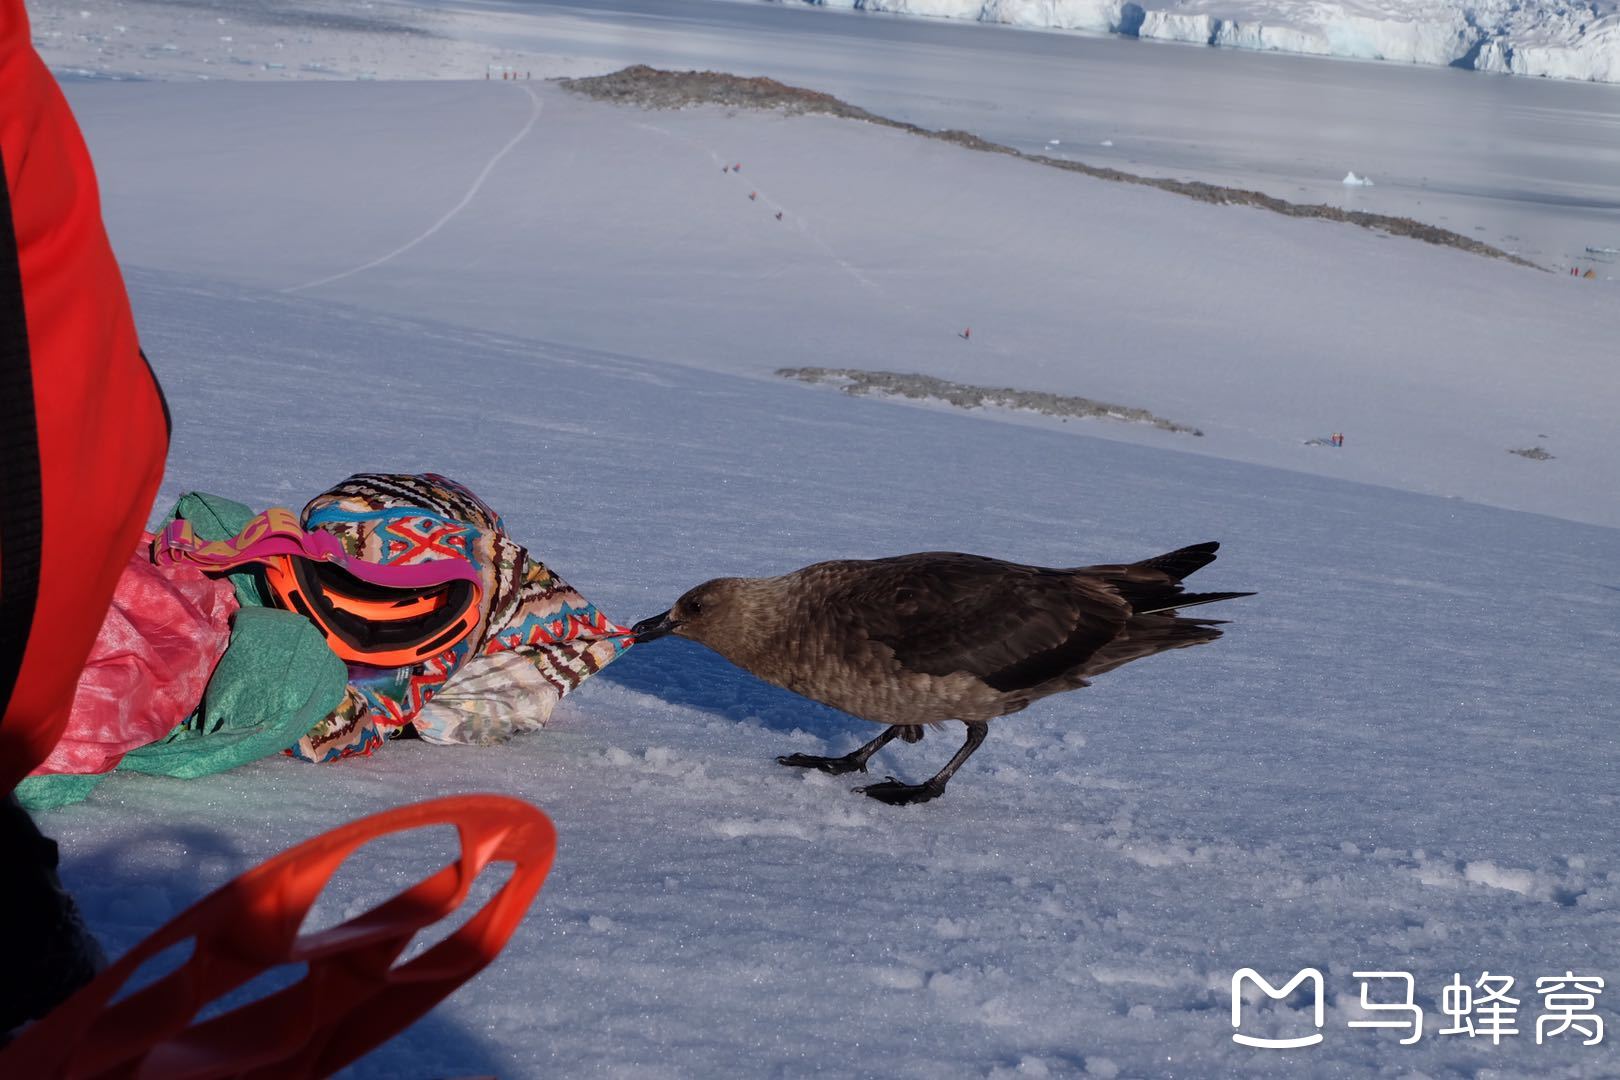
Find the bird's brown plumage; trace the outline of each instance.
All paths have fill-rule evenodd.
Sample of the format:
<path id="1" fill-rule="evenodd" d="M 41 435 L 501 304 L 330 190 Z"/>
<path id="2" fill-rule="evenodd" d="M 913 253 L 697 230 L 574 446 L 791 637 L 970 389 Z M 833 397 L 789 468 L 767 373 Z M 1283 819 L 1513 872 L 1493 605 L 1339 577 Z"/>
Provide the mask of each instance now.
<path id="1" fill-rule="evenodd" d="M 1180 580 L 1213 560 L 1218 544 L 1207 542 L 1136 563 L 1058 569 L 1018 564 L 970 554 L 933 551 L 874 560 L 823 562 L 775 578 L 720 578 L 691 589 L 666 614 L 644 624 L 697 641 L 767 681 L 873 722 L 904 728 L 953 719 L 974 725 L 1022 709 L 1039 698 L 1087 685 L 1090 678 L 1142 657 L 1214 640 L 1221 635 L 1212 620 L 1181 617 L 1175 609 L 1240 596 L 1248 593 L 1184 593 Z"/>
<path id="2" fill-rule="evenodd" d="M 962 553 L 930 552 L 874 560 L 821 562 L 773 579 L 717 579 L 693 589 L 672 608 L 673 633 L 701 642 L 761 678 L 877 723 L 910 725 L 948 719 L 985 720 L 1023 708 L 1041 697 L 1086 685 L 1088 678 L 1156 652 L 1212 641 L 1221 635 L 1210 620 L 1178 617 L 1173 608 L 1242 594 L 1184 594 L 1179 578 L 1213 559 L 1213 544 L 1138 563 L 1051 570 Z"/>

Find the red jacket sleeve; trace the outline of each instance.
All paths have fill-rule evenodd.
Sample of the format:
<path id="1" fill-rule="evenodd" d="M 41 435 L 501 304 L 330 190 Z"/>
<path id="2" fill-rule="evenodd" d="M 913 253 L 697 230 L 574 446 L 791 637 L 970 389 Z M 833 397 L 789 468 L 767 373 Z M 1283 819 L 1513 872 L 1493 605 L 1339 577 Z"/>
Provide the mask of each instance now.
<path id="1" fill-rule="evenodd" d="M 77 680 L 110 602 L 116 580 L 144 525 L 160 480 L 169 427 L 161 393 L 139 347 L 123 282 L 103 227 L 92 163 L 63 95 L 33 49 L 22 0 L 0 0 L 0 380 L 0 737 L 0 797 L 53 747 L 66 721 Z"/>

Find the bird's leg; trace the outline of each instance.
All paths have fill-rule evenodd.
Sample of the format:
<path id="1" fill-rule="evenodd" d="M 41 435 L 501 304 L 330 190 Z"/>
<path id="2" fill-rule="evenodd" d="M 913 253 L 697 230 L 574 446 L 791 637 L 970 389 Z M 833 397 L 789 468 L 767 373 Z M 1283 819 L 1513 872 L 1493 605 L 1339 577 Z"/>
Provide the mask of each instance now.
<path id="1" fill-rule="evenodd" d="M 984 722 L 966 722 L 967 736 L 965 743 L 939 773 L 923 784 L 905 784 L 890 776 L 884 782 L 854 789 L 871 797 L 892 805 L 901 805 L 932 800 L 943 794 L 947 783 L 961 765 L 977 750 L 987 736 L 988 724 Z"/>
<path id="2" fill-rule="evenodd" d="M 794 753 L 778 757 L 778 763 L 787 766 L 813 768 L 834 775 L 855 771 L 866 771 L 867 761 L 880 749 L 903 732 L 902 726 L 889 726 L 875 738 L 851 753 L 838 757 L 827 757 Z"/>

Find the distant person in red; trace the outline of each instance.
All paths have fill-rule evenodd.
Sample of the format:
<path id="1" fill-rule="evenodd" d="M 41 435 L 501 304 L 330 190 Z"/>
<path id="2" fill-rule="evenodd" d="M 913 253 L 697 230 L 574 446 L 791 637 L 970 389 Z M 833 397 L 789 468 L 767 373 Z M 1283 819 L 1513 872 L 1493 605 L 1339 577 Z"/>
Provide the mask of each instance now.
<path id="1" fill-rule="evenodd" d="M 0 1034 L 44 1013 L 92 975 L 100 955 L 56 877 L 57 845 L 40 834 L 11 794 L 17 782 L 45 757 L 63 732 L 81 670 L 108 608 L 118 576 L 145 525 L 162 473 L 168 440 L 168 413 L 152 372 L 141 352 L 124 286 L 100 217 L 98 191 L 90 159 L 61 91 L 33 49 L 22 0 L 0 0 L 0 398 L 0 905 L 7 942 L 0 965 Z"/>

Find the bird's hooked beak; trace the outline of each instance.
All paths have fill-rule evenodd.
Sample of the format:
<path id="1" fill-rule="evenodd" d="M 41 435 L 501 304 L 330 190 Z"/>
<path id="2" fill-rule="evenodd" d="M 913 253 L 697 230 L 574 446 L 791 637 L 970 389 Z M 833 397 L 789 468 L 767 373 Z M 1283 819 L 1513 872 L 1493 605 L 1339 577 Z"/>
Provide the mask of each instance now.
<path id="1" fill-rule="evenodd" d="M 671 611 L 667 611 L 643 620 L 632 626 L 631 633 L 638 644 L 653 640 L 670 634 L 679 624 L 671 618 Z"/>

